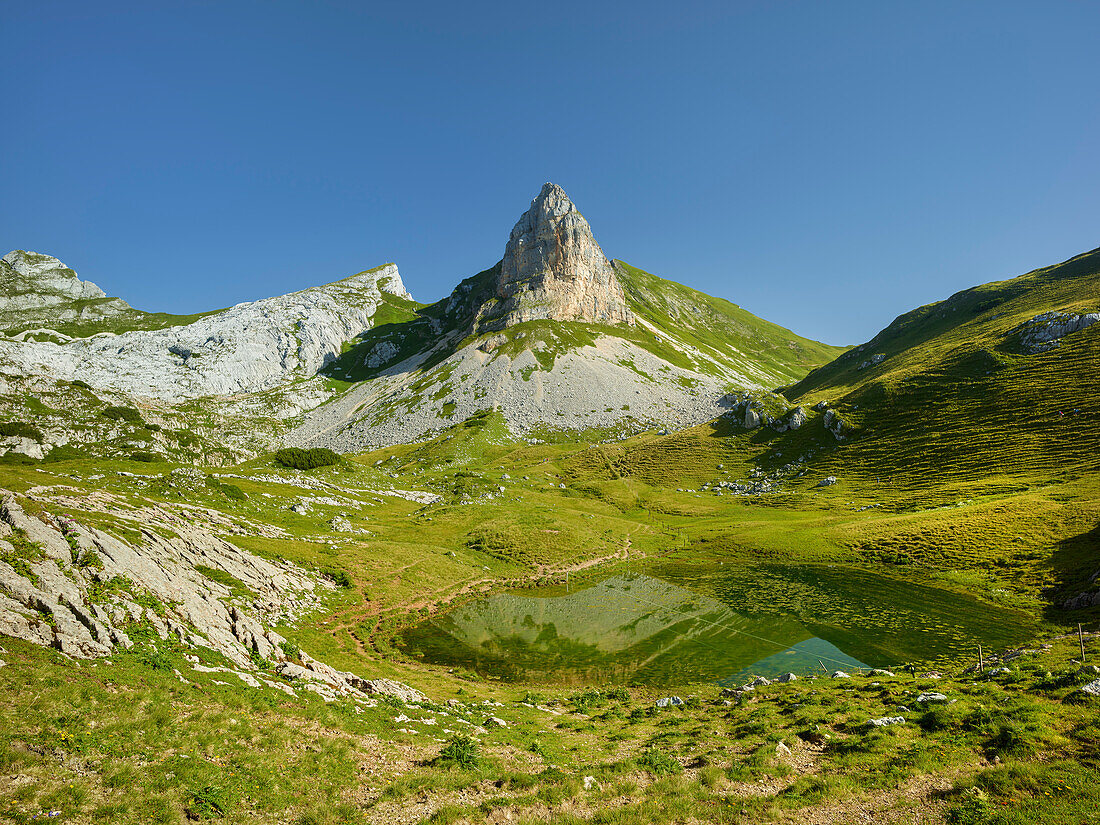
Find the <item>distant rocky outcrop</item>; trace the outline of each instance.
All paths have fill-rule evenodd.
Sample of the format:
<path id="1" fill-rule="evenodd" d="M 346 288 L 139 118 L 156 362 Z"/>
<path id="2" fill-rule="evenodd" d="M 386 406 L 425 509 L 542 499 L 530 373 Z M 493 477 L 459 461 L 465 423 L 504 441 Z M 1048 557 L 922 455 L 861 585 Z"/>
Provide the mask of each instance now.
<path id="1" fill-rule="evenodd" d="M 1061 339 L 1067 335 L 1083 330 L 1100 320 L 1100 312 L 1084 313 L 1075 313 L 1052 311 L 1035 316 L 1011 331 L 1009 335 L 1018 335 L 1020 346 L 1026 353 L 1033 354 L 1044 352 L 1059 346 Z"/>
<path id="2" fill-rule="evenodd" d="M 54 257 L 30 251 L 14 250 L 0 258 L 0 324 L 6 328 L 15 325 L 24 328 L 40 323 L 89 321 L 124 314 L 132 309 L 127 303 L 117 298 L 108 298 L 105 292 L 94 283 L 80 280 L 76 272 Z"/>
<path id="3" fill-rule="evenodd" d="M 339 353 L 344 343 L 371 327 L 374 313 L 386 293 L 405 299 L 410 299 L 395 265 L 389 264 L 328 285 L 238 305 L 182 326 L 96 335 L 59 342 L 0 339 L 0 373 L 45 375 L 69 381 L 78 379 L 98 389 L 122 392 L 135 396 L 177 401 L 196 397 L 256 392 L 276 388 L 295 378 L 310 377 Z M 8 300 L 49 301 L 60 289 L 90 295 L 103 295 L 97 287 L 78 280 L 75 273 L 52 258 L 37 255 L 34 272 L 53 273 L 41 293 L 21 293 Z M 28 272 L 27 253 L 15 252 L 6 256 Z"/>
<path id="4" fill-rule="evenodd" d="M 501 264 L 495 298 L 500 302 L 487 308 L 487 315 L 508 325 L 534 320 L 578 321 L 603 324 L 631 324 L 633 320 L 622 288 L 609 261 L 595 240 L 588 223 L 561 187 L 547 182 L 511 232 Z"/>

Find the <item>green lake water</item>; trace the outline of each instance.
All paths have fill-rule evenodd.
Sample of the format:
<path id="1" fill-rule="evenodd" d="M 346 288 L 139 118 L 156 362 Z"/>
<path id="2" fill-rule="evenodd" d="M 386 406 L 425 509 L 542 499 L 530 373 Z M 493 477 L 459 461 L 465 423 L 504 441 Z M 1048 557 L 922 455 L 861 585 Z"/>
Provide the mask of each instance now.
<path id="1" fill-rule="evenodd" d="M 1035 624 L 1025 615 L 949 591 L 842 566 L 741 566 L 714 564 L 667 564 L 615 575 L 566 593 L 562 588 L 502 593 L 459 606 L 448 613 L 407 630 L 400 641 L 407 652 L 429 662 L 468 669 L 505 680 L 539 683 L 677 685 L 707 681 L 734 685 L 752 674 L 775 676 L 788 671 L 803 674 L 888 666 L 973 653 L 979 643 L 990 649 L 1021 642 L 1032 634 Z"/>

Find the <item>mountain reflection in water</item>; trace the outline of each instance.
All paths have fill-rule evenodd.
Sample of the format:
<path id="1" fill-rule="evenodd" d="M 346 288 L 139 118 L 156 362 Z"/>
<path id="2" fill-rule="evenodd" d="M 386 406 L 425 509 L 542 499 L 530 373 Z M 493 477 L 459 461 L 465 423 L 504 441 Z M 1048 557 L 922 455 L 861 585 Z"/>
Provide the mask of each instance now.
<path id="1" fill-rule="evenodd" d="M 863 603 L 835 590 L 855 571 L 819 568 L 811 572 L 767 568 L 735 570 L 713 566 L 662 569 L 659 576 L 634 573 L 611 577 L 572 594 L 549 596 L 503 593 L 472 602 L 405 631 L 401 641 L 408 652 L 430 662 L 461 667 L 508 680 L 584 684 L 635 682 L 648 685 L 670 685 L 712 681 L 731 683 L 753 673 L 772 677 L 788 671 L 803 674 L 895 664 L 899 661 L 940 655 L 955 642 L 966 643 L 971 636 L 963 624 L 972 620 L 977 601 L 913 584 L 900 587 L 918 590 L 893 597 L 898 609 L 882 608 L 870 614 Z M 932 631 L 886 645 L 875 642 L 884 632 L 913 620 L 908 614 L 919 604 Z M 864 597 L 868 604 L 881 599 L 884 584 L 855 578 L 853 586 L 872 588 Z M 929 609 L 929 590 L 940 595 L 938 608 Z M 991 617 L 1004 631 L 1005 616 Z M 828 599 L 845 601 L 829 608 Z M 771 594 L 762 602 L 757 593 Z M 900 584 L 885 580 L 896 590 Z"/>

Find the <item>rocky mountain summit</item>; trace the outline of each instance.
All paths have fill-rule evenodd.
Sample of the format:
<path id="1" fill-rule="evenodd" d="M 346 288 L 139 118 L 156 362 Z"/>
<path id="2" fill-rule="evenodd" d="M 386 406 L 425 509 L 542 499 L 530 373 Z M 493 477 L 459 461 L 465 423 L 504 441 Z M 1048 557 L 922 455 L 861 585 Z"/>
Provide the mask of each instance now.
<path id="1" fill-rule="evenodd" d="M 589 224 L 561 187 L 548 181 L 512 230 L 501 262 L 495 297 L 500 303 L 487 305 L 487 314 L 507 326 L 532 320 L 579 321 L 603 324 L 631 324 L 633 320 L 622 288 L 611 264 L 595 240 Z"/>
<path id="2" fill-rule="evenodd" d="M 723 413 L 731 390 L 771 388 L 789 382 L 841 350 L 805 340 L 733 305 L 607 258 L 595 240 L 590 225 L 559 185 L 546 183 L 512 230 L 499 264 L 461 283 L 448 298 L 371 334 L 326 370 L 331 377 L 363 382 L 338 399 L 308 414 L 287 443 L 322 446 L 345 451 L 419 440 L 484 411 L 498 409 L 511 433 L 536 438 L 551 431 L 605 430 L 615 438 L 653 425 L 679 427 L 701 423 Z"/>
<path id="3" fill-rule="evenodd" d="M 257 453 L 277 443 L 324 446 L 345 451 L 418 440 L 489 410 L 499 410 L 509 434 L 536 437 L 556 431 L 604 430 L 606 437 L 624 436 L 652 425 L 680 428 L 720 416 L 730 391 L 771 388 L 795 381 L 839 352 L 756 317 L 736 306 L 606 257 L 590 225 L 561 187 L 547 182 L 515 224 L 497 265 L 461 282 L 448 298 L 426 307 L 414 303 L 392 263 L 328 284 L 191 317 L 142 312 L 107 294 L 52 257 L 17 250 L 5 257 L 0 273 L 11 320 L 0 340 L 0 404 L 10 402 L 10 448 L 39 460 L 64 443 L 76 450 L 109 437 L 108 453 L 165 455 L 196 451 L 217 463 L 242 458 L 242 438 Z M 85 389 L 102 405 L 134 408 L 125 421 L 93 413 L 72 440 L 70 411 L 89 403 Z M 62 395 L 63 403 L 45 416 L 26 407 L 26 396 Z M 219 433 L 232 454 L 211 457 Z M 37 308 L 33 326 L 25 320 L 29 308 Z M 195 423 L 189 428 L 173 411 Z"/>
<path id="4" fill-rule="evenodd" d="M 127 303 L 117 298 L 109 298 L 103 290 L 93 283 L 80 280 L 76 272 L 54 257 L 34 252 L 15 250 L 0 258 L 0 325 L 7 327 L 18 326 L 25 329 L 32 326 L 98 319 L 120 315 L 132 309 Z"/>

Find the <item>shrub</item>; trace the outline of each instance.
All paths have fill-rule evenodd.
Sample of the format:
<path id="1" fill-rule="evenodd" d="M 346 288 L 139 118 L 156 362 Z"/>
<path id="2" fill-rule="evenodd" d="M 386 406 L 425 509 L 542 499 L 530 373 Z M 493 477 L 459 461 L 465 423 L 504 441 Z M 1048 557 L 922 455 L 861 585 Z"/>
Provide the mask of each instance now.
<path id="1" fill-rule="evenodd" d="M 42 444 L 44 440 L 43 433 L 37 428 L 25 422 L 19 421 L 9 422 L 0 423 L 0 437 L 17 437 L 28 438 Z"/>
<path id="2" fill-rule="evenodd" d="M 212 476 L 206 476 L 205 482 L 205 486 L 210 489 L 220 493 L 230 500 L 239 501 L 243 501 L 247 500 L 247 494 L 237 485 L 220 481 Z"/>
<path id="3" fill-rule="evenodd" d="M 638 760 L 639 765 L 655 776 L 661 776 L 678 774 L 683 771 L 683 767 L 677 760 L 665 753 L 651 747 L 642 753 Z"/>
<path id="4" fill-rule="evenodd" d="M 598 689 L 593 688 L 589 688 L 570 696 L 568 701 L 572 704 L 577 712 L 585 712 L 590 708 L 601 704 L 602 694 Z"/>
<path id="5" fill-rule="evenodd" d="M 479 765 L 478 742 L 472 737 L 461 734 L 454 734 L 448 741 L 434 761 L 435 764 L 443 766 L 456 766 L 466 769 L 474 769 Z"/>
<path id="6" fill-rule="evenodd" d="M 292 642 L 285 640 L 279 644 L 285 656 L 289 659 L 296 661 L 300 660 L 301 652 L 299 647 Z"/>
<path id="7" fill-rule="evenodd" d="M 102 416 L 109 419 L 137 423 L 142 421 L 141 415 L 137 409 L 129 407 L 112 405 L 105 408 L 101 413 Z"/>
<path id="8" fill-rule="evenodd" d="M 134 451 L 129 456 L 129 460 L 148 463 L 157 461 L 159 457 L 155 454 L 147 451 Z"/>
<path id="9" fill-rule="evenodd" d="M 154 648 L 145 653 L 143 657 L 143 661 L 154 670 L 163 671 L 173 671 L 173 664 L 166 654 L 159 650 Z"/>
<path id="10" fill-rule="evenodd" d="M 986 795 L 979 788 L 973 787 L 963 792 L 961 802 L 950 809 L 946 816 L 946 822 L 952 825 L 980 825 L 987 820 L 990 810 Z"/>
<path id="11" fill-rule="evenodd" d="M 308 470 L 328 466 L 334 466 L 341 463 L 341 458 L 339 454 L 326 448 L 312 448 L 308 449 L 296 448 L 284 448 L 276 452 L 273 457 L 275 464 L 289 469 Z"/>
<path id="12" fill-rule="evenodd" d="M 330 566 L 320 567 L 320 573 L 338 586 L 345 589 L 350 589 L 354 587 L 354 583 L 347 571 L 342 569 Z"/>
<path id="13" fill-rule="evenodd" d="M 76 561 L 77 566 L 84 569 L 94 568 L 95 569 L 103 569 L 104 565 L 98 554 L 92 550 L 86 550 L 79 555 Z"/>

